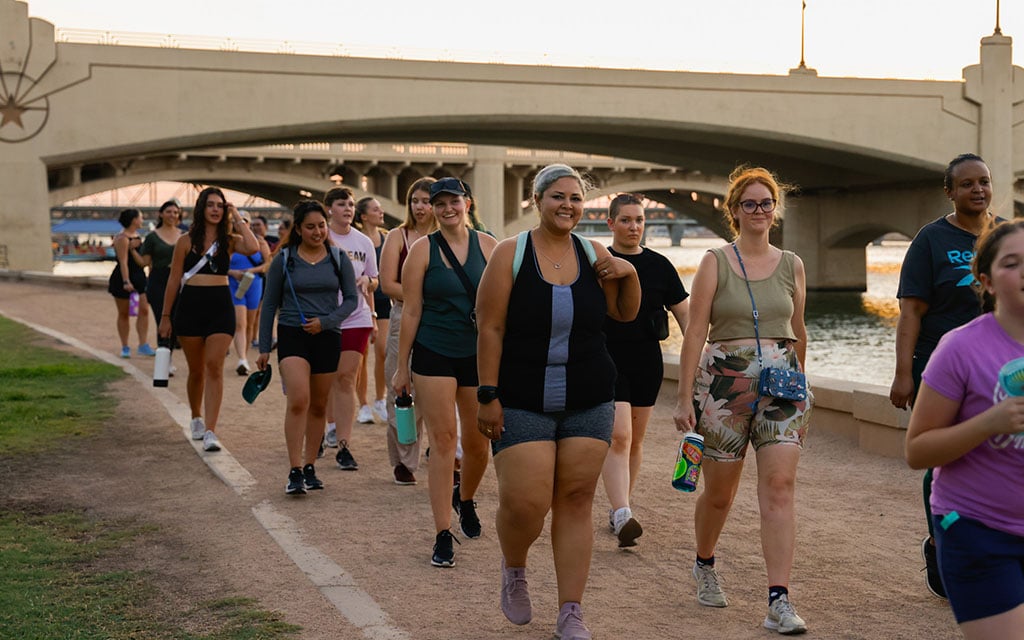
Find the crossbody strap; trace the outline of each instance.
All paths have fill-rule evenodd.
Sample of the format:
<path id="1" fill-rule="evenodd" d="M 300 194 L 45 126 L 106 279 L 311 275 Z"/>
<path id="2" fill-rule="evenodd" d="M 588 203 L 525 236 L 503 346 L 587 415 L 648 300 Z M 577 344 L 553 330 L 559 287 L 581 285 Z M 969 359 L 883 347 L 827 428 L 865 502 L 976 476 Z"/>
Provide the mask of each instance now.
<path id="1" fill-rule="evenodd" d="M 218 242 L 214 241 L 208 249 L 191 269 L 183 274 L 181 283 L 181 287 L 183 287 L 187 281 L 199 272 L 209 261 L 217 251 L 218 246 Z"/>
<path id="2" fill-rule="evenodd" d="M 465 289 L 469 297 L 472 306 L 475 307 L 476 292 L 476 288 L 472 283 L 461 265 L 456 258 L 451 248 L 442 234 L 439 231 L 436 236 L 437 242 L 440 249 L 446 258 Z M 475 233 L 475 231 L 470 232 Z"/>
<path id="3" fill-rule="evenodd" d="M 287 284 L 291 292 L 292 296 L 300 317 L 301 324 L 306 324 L 307 320 L 302 311 L 294 288 L 288 267 L 289 254 L 287 248 L 283 250 L 284 255 L 283 268 Z"/>
<path id="4" fill-rule="evenodd" d="M 759 337 L 758 316 L 756 305 L 745 267 L 737 246 L 733 241 L 732 246 L 737 257 L 744 279 L 752 305 L 756 344 L 759 368 L 763 368 L 763 360 Z"/>

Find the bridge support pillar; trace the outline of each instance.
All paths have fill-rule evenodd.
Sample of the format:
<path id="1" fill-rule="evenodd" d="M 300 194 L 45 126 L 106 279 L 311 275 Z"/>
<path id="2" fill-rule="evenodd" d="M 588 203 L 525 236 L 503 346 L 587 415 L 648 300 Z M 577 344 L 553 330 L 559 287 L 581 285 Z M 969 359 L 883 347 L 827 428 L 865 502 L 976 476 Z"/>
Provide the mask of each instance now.
<path id="1" fill-rule="evenodd" d="M 30 158 L 31 154 L 12 154 L 0 160 L 0 267 L 21 270 L 52 271 L 53 263 L 46 168 L 43 162 L 37 158 Z M 5 254 L 7 264 L 3 264 Z"/>
<path id="2" fill-rule="evenodd" d="M 830 217 L 843 215 L 839 199 L 832 196 L 809 195 L 790 199 L 786 207 L 783 237 L 783 247 L 796 253 L 803 261 L 806 273 L 806 286 L 808 290 L 833 290 L 866 291 L 866 252 L 864 246 L 843 248 L 830 248 L 826 243 Z"/>
<path id="3" fill-rule="evenodd" d="M 504 173 L 505 147 L 473 146 L 473 155 L 477 158 L 472 169 L 472 178 L 469 182 L 477 205 L 477 214 L 488 230 L 500 239 L 504 236 L 505 222 L 506 196 Z"/>

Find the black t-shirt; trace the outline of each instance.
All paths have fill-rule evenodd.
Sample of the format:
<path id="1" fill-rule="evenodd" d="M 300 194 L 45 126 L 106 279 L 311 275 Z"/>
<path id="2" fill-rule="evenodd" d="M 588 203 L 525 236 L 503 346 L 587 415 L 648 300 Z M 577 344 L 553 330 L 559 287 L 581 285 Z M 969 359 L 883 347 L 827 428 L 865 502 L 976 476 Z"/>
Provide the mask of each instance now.
<path id="1" fill-rule="evenodd" d="M 914 352 L 916 357 L 929 358 L 941 337 L 950 330 L 960 326 L 978 316 L 981 311 L 979 300 L 972 285 L 975 281 L 970 266 L 974 251 L 976 236 L 948 222 L 944 216 L 921 228 L 909 247 L 902 264 L 897 298 L 920 298 L 930 306 L 922 319 L 920 331 Z"/>
<path id="2" fill-rule="evenodd" d="M 641 302 L 637 316 L 632 322 L 622 323 L 607 317 L 605 323 L 605 334 L 609 343 L 637 342 L 656 341 L 653 332 L 653 315 L 686 299 L 688 295 L 679 277 L 677 270 L 667 258 L 660 254 L 644 247 L 640 254 L 621 254 L 608 247 L 612 255 L 626 260 L 632 264 L 637 272 L 642 292 Z"/>

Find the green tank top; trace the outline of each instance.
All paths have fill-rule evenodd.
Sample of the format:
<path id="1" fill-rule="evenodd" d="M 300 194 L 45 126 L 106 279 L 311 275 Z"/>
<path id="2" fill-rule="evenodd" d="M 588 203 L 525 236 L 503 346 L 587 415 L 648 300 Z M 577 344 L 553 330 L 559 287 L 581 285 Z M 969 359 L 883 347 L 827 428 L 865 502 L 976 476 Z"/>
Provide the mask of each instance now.
<path id="1" fill-rule="evenodd" d="M 735 272 L 729 263 L 725 250 L 731 250 L 731 246 L 709 250 L 716 256 L 718 267 L 718 283 L 711 307 L 709 342 L 755 338 L 751 300 L 743 277 Z M 795 254 L 790 251 L 784 251 L 776 270 L 768 278 L 750 281 L 750 287 L 757 305 L 760 338 L 796 340 L 791 321 L 794 312 L 793 295 L 795 288 L 794 265 Z"/>

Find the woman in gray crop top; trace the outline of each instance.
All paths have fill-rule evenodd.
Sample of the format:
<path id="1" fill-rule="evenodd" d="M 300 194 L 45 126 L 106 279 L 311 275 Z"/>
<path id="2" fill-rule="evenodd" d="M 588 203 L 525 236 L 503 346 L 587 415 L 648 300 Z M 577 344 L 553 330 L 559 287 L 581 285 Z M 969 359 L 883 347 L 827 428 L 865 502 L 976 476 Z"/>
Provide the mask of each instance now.
<path id="1" fill-rule="evenodd" d="M 685 333 L 680 362 L 678 401 L 674 417 L 679 432 L 695 430 L 704 436 L 704 490 L 698 499 L 694 515 L 697 557 L 692 572 L 697 584 L 697 600 L 704 606 L 725 607 L 728 603 L 715 568 L 715 549 L 737 490 L 748 445 L 752 444 L 757 458 L 758 486 L 764 556 L 768 577 L 769 605 L 764 627 L 786 634 L 801 633 L 807 628 L 789 601 L 788 589 L 795 545 L 795 483 L 797 467 L 810 416 L 812 397 L 800 403 L 757 395 L 759 372 L 751 294 L 757 306 L 760 340 L 765 366 L 802 371 L 806 348 L 804 266 L 799 257 L 770 245 L 769 233 L 782 209 L 783 189 L 767 169 L 742 166 L 733 171 L 723 207 L 736 241 L 704 254 L 691 289 L 690 320 Z M 752 294 L 748 292 L 741 266 L 745 267 Z"/>

